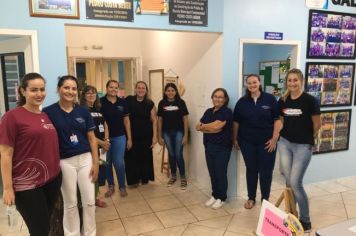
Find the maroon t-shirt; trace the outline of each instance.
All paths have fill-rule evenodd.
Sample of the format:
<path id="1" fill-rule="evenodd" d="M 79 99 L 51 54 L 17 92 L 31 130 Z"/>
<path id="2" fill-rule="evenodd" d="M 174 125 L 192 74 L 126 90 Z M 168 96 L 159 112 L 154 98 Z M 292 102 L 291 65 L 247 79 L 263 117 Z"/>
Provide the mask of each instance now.
<path id="1" fill-rule="evenodd" d="M 60 173 L 59 158 L 59 147 L 57 133 L 53 125 L 47 115 L 43 112 L 39 114 L 30 112 L 21 106 L 6 113 L 3 117 L 0 123 L 0 144 L 7 145 L 13 147 L 14 149 L 12 160 L 12 175 L 14 191 L 22 191 L 36 188 L 42 186 L 56 177 Z"/>

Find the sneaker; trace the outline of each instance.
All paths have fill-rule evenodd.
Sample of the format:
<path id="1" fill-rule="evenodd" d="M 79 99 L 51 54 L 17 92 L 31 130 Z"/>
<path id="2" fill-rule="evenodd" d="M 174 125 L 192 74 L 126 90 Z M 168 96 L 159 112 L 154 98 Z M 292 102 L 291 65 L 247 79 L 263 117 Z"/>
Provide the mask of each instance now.
<path id="1" fill-rule="evenodd" d="M 105 194 L 105 198 L 108 198 L 112 196 L 115 191 L 114 186 L 112 185 L 110 186 L 109 186 L 108 190 Z"/>
<path id="2" fill-rule="evenodd" d="M 125 187 L 124 188 L 120 188 L 120 196 L 122 197 L 126 197 L 128 194 Z"/>
<path id="3" fill-rule="evenodd" d="M 174 176 L 172 176 L 167 183 L 167 187 L 171 187 L 176 181 L 176 177 Z"/>
<path id="4" fill-rule="evenodd" d="M 312 230 L 311 222 L 304 222 L 300 220 L 300 222 L 304 230 L 304 232 L 310 232 L 311 228 Z"/>
<path id="5" fill-rule="evenodd" d="M 205 202 L 205 206 L 208 207 L 209 207 L 215 203 L 216 199 L 213 197 L 212 197 L 207 201 Z"/>
<path id="6" fill-rule="evenodd" d="M 186 178 L 182 178 L 181 181 L 181 189 L 184 190 L 187 188 L 187 182 Z"/>
<path id="7" fill-rule="evenodd" d="M 212 206 L 213 209 L 218 209 L 222 207 L 225 203 L 226 202 L 219 200 L 221 199 L 217 199 Z"/>

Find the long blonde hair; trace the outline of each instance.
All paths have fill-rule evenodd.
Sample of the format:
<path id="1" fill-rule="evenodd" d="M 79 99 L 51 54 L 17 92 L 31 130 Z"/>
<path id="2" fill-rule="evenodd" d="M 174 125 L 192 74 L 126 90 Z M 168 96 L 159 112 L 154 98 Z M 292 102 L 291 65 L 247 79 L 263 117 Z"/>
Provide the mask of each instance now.
<path id="1" fill-rule="evenodd" d="M 288 90 L 287 83 L 288 76 L 291 74 L 296 74 L 298 77 L 300 81 L 301 85 L 301 90 L 304 91 L 304 77 L 302 71 L 299 69 L 293 68 L 288 71 L 285 77 L 284 86 L 284 90 L 285 90 L 282 96 L 282 100 L 285 101 L 286 101 L 287 97 L 290 95 L 290 91 Z"/>

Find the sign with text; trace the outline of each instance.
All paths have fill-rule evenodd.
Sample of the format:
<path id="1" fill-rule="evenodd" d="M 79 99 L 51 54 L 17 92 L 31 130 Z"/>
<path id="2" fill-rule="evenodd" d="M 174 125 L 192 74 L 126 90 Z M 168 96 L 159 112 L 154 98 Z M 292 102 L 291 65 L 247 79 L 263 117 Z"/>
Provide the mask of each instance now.
<path id="1" fill-rule="evenodd" d="M 324 9 L 328 9 L 328 0 L 306 0 L 306 7 L 309 8 Z"/>
<path id="2" fill-rule="evenodd" d="M 171 0 L 169 3 L 169 24 L 179 25 L 202 26 L 207 26 L 208 18 L 208 0 Z"/>
<path id="3" fill-rule="evenodd" d="M 259 236 L 302 236 L 304 233 L 303 229 L 300 223 L 296 217 L 290 214 L 284 212 L 269 202 L 264 200 L 261 209 L 258 223 L 256 233 Z"/>
<path id="4" fill-rule="evenodd" d="M 267 40 L 283 40 L 283 33 L 279 32 L 265 32 L 264 34 L 264 38 Z"/>
<path id="5" fill-rule="evenodd" d="M 123 2 L 119 2 L 114 0 L 86 0 L 86 18 L 89 19 L 107 20 L 116 21 L 127 21 L 132 22 L 133 20 L 133 0 L 124 0 Z"/>

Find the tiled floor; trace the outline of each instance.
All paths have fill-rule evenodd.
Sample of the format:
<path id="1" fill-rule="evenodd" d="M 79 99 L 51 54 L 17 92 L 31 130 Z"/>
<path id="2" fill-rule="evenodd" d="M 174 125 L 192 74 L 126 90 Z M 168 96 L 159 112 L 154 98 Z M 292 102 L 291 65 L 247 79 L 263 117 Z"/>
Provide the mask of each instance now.
<path id="1" fill-rule="evenodd" d="M 177 181 L 173 187 L 167 188 L 165 184 L 167 180 L 167 176 L 161 175 L 157 169 L 156 181 L 133 189 L 128 189 L 128 197 L 124 198 L 118 197 L 117 190 L 112 197 L 107 200 L 108 208 L 97 208 L 96 212 L 97 226 L 97 236 L 104 236 L 138 235 L 153 236 L 189 236 L 193 235 L 212 236 L 240 236 L 252 235 L 256 227 L 260 208 L 260 203 L 250 210 L 244 210 L 243 205 L 245 200 L 241 198 L 231 198 L 223 208 L 218 210 L 213 210 L 204 206 L 204 202 L 209 198 L 207 189 L 202 189 L 191 180 L 186 190 L 181 190 Z M 310 184 L 305 187 L 310 198 L 310 207 L 313 226 L 316 229 L 352 218 L 356 216 L 356 176 L 336 180 Z M 6 236 L 15 236 L 29 235 L 25 225 L 19 217 L 17 226 L 12 229 L 8 229 L 6 218 L 4 214 L 4 208 L 0 208 L 0 234 Z M 270 201 L 275 202 L 282 191 L 283 185 L 280 180 L 273 183 Z M 307 235 L 316 235 L 313 231 Z M 101 192 L 105 191 L 104 187 Z"/>

